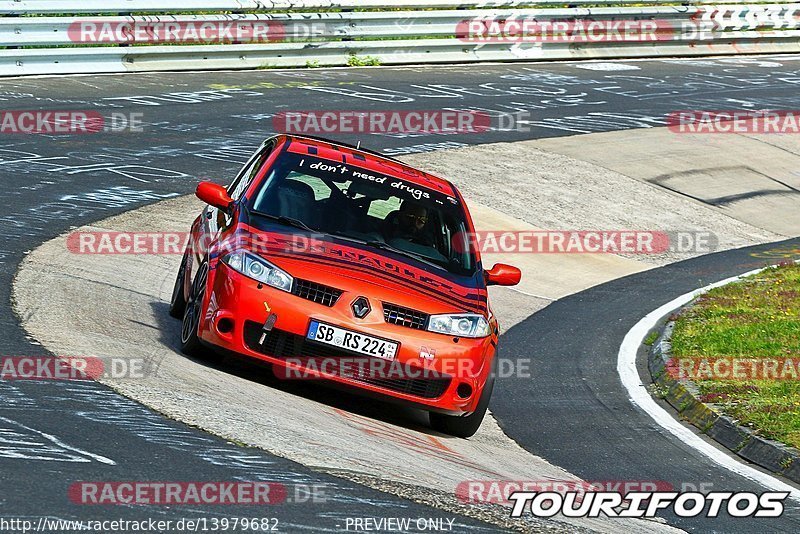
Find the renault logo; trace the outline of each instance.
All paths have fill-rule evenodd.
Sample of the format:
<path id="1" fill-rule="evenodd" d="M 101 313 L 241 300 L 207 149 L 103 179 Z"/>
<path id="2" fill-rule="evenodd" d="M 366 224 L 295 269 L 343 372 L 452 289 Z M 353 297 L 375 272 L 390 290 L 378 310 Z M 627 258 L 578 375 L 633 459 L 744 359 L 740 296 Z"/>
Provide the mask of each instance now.
<path id="1" fill-rule="evenodd" d="M 352 304 L 351 306 L 354 316 L 360 319 L 364 318 L 371 310 L 369 302 L 366 298 L 362 296 L 357 298 Z"/>

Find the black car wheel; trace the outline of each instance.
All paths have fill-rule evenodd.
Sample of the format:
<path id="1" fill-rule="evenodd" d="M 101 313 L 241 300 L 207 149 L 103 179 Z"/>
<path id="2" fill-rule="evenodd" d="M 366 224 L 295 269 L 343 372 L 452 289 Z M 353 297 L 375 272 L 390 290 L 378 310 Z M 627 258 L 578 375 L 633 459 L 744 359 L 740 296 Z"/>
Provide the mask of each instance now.
<path id="1" fill-rule="evenodd" d="M 186 301 L 184 291 L 185 275 L 185 271 L 188 260 L 188 251 L 183 256 L 175 282 L 170 302 L 169 315 L 174 318 L 179 319 L 184 316 L 187 302 Z"/>
<path id="2" fill-rule="evenodd" d="M 208 264 L 204 262 L 200 267 L 192 285 L 192 289 L 189 300 L 186 304 L 183 319 L 181 337 L 181 349 L 184 354 L 193 355 L 197 353 L 201 344 L 198 336 L 198 332 L 202 311 L 202 304 L 204 297 L 208 275 Z"/>

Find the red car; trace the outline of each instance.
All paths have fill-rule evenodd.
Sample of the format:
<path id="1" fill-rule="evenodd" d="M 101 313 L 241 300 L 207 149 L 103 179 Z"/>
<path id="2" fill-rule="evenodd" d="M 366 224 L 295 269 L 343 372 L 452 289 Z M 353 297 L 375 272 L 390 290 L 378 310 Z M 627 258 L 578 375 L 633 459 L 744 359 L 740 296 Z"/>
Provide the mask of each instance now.
<path id="1" fill-rule="evenodd" d="M 461 195 L 452 183 L 367 150 L 313 138 L 282 135 L 266 140 L 228 188 L 206 181 L 197 186 L 197 196 L 209 205 L 192 224 L 190 245 L 182 260 L 170 306 L 171 315 L 183 319 L 181 340 L 184 353 L 196 353 L 202 346 L 269 362 L 278 377 L 322 379 L 428 410 L 432 428 L 461 438 L 474 435 L 483 420 L 493 388 L 493 372 L 499 329 L 487 298 L 487 285 L 516 285 L 522 276 L 517 268 L 499 264 L 485 271 L 473 241 L 474 227 Z"/>

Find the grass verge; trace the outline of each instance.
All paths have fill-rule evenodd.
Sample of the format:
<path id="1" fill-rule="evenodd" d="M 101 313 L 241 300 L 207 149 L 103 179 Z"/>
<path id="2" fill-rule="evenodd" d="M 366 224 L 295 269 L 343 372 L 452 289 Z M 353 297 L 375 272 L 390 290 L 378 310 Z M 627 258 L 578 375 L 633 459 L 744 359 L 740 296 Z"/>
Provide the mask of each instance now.
<path id="1" fill-rule="evenodd" d="M 677 360 L 689 358 L 714 360 L 718 358 L 733 362 L 741 360 L 742 368 L 768 369 L 767 362 L 775 363 L 776 373 L 762 372 L 740 374 L 741 378 L 715 376 L 711 379 L 694 380 L 701 393 L 701 401 L 715 403 L 719 410 L 763 436 L 800 448 L 800 377 L 786 365 L 797 371 L 800 360 L 800 265 L 792 264 L 769 269 L 739 282 L 715 289 L 700 297 L 677 318 L 672 340 L 672 357 Z"/>

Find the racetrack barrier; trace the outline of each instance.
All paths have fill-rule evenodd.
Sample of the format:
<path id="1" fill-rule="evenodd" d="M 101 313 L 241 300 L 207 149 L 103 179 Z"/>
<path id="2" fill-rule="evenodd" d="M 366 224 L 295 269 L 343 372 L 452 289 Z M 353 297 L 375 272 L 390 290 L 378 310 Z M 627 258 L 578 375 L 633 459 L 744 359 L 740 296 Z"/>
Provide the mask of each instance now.
<path id="1" fill-rule="evenodd" d="M 97 73 L 319 66 L 623 58 L 800 52 L 800 2 L 712 2 L 693 0 L 690 5 L 651 0 L 633 2 L 488 0 L 484 1 L 425 0 L 392 2 L 372 0 L 191 0 L 182 2 L 180 10 L 154 0 L 86 0 L 79 2 L 60 0 L 0 1 L 0 76 L 71 73 Z"/>

